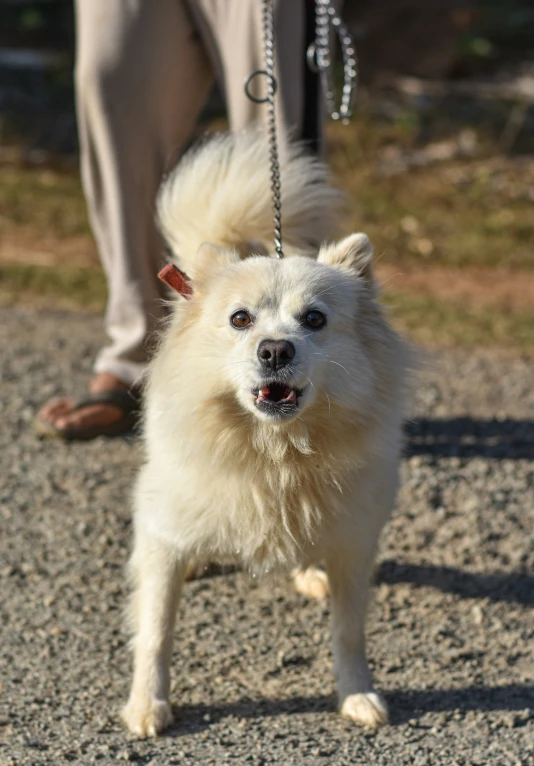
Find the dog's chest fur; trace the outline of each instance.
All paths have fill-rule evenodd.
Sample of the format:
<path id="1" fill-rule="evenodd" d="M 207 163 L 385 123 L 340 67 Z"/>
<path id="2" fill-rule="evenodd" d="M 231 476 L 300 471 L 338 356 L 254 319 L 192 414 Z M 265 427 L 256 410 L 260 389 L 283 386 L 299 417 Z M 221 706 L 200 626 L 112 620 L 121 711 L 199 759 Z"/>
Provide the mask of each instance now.
<path id="1" fill-rule="evenodd" d="M 335 521 L 340 509 L 340 488 L 333 477 L 327 478 L 323 471 L 315 469 L 320 457 L 296 455 L 289 449 L 283 464 L 274 464 L 262 456 L 256 460 L 256 470 L 243 481 L 242 476 L 229 483 L 232 492 L 227 497 L 228 503 L 220 515 L 218 529 L 216 533 L 217 543 L 232 546 L 234 541 L 238 539 L 242 558 L 254 569 L 263 569 L 271 567 L 284 568 L 306 564 L 323 556 L 323 545 L 336 525 Z"/>
<path id="2" fill-rule="evenodd" d="M 361 437 L 354 426 L 337 424 L 335 429 L 317 424 L 321 439 L 301 424 L 281 429 L 267 428 L 222 403 L 213 405 L 202 412 L 193 412 L 195 431 L 169 417 L 159 418 L 149 431 L 156 450 L 164 449 L 168 487 L 180 487 L 167 514 L 168 536 L 180 539 L 182 545 L 193 555 L 239 558 L 253 570 L 284 569 L 320 560 L 331 535 L 338 530 L 340 516 L 346 515 L 347 495 L 357 490 L 356 470 L 363 464 Z M 191 435 L 186 447 L 176 436 L 185 430 Z"/>

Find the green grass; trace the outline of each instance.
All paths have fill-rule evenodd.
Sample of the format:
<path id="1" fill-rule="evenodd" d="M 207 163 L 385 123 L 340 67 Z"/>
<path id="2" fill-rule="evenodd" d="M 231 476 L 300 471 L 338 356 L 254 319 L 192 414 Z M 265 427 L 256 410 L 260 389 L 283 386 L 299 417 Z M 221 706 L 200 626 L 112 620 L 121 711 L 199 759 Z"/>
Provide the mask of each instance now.
<path id="1" fill-rule="evenodd" d="M 41 170 L 13 167 L 2 167 L 0 186 L 0 236 L 8 236 L 15 228 L 29 228 L 37 233 L 42 232 L 60 238 L 90 235 L 85 202 L 77 174 L 46 169 Z"/>
<path id="2" fill-rule="evenodd" d="M 427 346 L 467 347 L 488 346 L 505 347 L 534 355 L 534 310 L 527 312 L 507 312 L 476 308 L 467 309 L 455 303 L 408 293 L 398 292 L 385 298 L 393 323 L 415 341 Z"/>
<path id="3" fill-rule="evenodd" d="M 456 267 L 477 266 L 534 270 L 534 217 L 533 213 L 534 159 L 524 164 L 514 163 L 500 165 L 483 158 L 438 164 L 387 177 L 378 171 L 385 147 L 391 145 L 392 133 L 379 134 L 371 138 L 367 134 L 371 128 L 367 123 L 357 122 L 348 126 L 336 126 L 331 131 L 332 138 L 331 163 L 338 182 L 348 195 L 349 209 L 347 229 L 366 231 L 374 244 L 376 253 L 386 260 L 400 266 L 432 264 Z M 410 141 L 405 139 L 406 148 L 410 148 Z"/>
<path id="4" fill-rule="evenodd" d="M 106 281 L 103 273 L 99 268 L 89 267 L 36 265 L 21 263 L 0 263 L 0 305 L 5 307 L 21 303 L 38 307 L 62 308 L 94 312 L 101 312 L 105 306 L 107 291 Z"/>
<path id="5" fill-rule="evenodd" d="M 350 126 L 333 125 L 329 127 L 330 163 L 338 183 L 345 189 L 349 200 L 347 230 L 365 230 L 373 242 L 377 257 L 400 269 L 441 267 L 496 269 L 534 271 L 534 214 L 534 160 L 515 162 L 502 158 L 457 160 L 390 176 L 379 172 L 387 147 L 416 148 L 421 127 L 418 115 L 405 110 L 396 120 L 387 122 L 371 119 L 363 112 Z M 8 166 L 2 168 L 0 184 L 0 239 L 9 245 L 2 250 L 4 260 L 0 262 L 0 305 L 8 306 L 16 303 L 102 312 L 106 299 L 106 280 L 95 262 L 84 198 L 77 173 Z M 454 300 L 443 300 L 410 292 L 401 292 L 387 298 L 395 323 L 417 341 L 429 345 L 499 345 L 534 353 L 534 314 L 521 308 L 470 308 Z M 40 262 L 43 238 L 47 257 L 51 254 L 49 265 L 32 265 L 32 261 Z"/>
<path id="6" fill-rule="evenodd" d="M 331 126 L 329 131 L 330 159 L 335 177 L 348 196 L 347 230 L 365 230 L 372 239 L 377 256 L 400 267 L 427 264 L 459 267 L 474 266 L 517 268 L 534 270 L 534 217 L 532 213 L 534 188 L 534 162 L 508 167 L 496 167 L 487 160 L 480 159 L 436 165 L 385 178 L 378 171 L 385 148 L 393 145 L 409 149 L 416 144 L 417 122 L 408 120 L 410 113 L 402 113 L 395 124 L 378 125 L 364 116 L 348 126 Z M 89 236 L 87 213 L 79 179 L 75 173 L 8 167 L 3 167 L 0 185 L 0 237 L 8 237 L 14 232 L 28 229 L 61 238 Z"/>

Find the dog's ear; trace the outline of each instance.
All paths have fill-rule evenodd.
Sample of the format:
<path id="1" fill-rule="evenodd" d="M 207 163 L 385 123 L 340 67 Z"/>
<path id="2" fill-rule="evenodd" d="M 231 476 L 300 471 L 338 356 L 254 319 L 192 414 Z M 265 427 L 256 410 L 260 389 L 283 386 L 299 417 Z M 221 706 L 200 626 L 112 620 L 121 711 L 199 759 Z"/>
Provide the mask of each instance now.
<path id="1" fill-rule="evenodd" d="M 209 242 L 204 242 L 199 248 L 193 264 L 192 273 L 192 277 L 194 281 L 208 279 L 213 273 L 219 269 L 237 262 L 240 260 L 238 252 L 232 248 L 221 248 Z"/>
<path id="2" fill-rule="evenodd" d="M 372 262 L 373 258 L 373 249 L 369 239 L 364 233 L 356 233 L 349 236 L 337 243 L 322 247 L 318 256 L 318 262 L 325 264 L 344 271 L 352 271 L 370 285 L 374 285 Z"/>

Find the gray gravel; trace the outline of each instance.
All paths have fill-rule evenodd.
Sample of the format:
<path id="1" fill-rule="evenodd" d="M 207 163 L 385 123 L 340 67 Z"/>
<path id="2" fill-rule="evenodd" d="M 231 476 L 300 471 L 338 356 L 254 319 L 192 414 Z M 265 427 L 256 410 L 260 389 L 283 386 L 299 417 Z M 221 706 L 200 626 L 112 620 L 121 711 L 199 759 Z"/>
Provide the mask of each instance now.
<path id="1" fill-rule="evenodd" d="M 187 583 L 177 625 L 172 696 L 178 723 L 157 741 L 134 741 L 118 721 L 118 711 L 127 694 L 131 662 L 121 618 L 126 595 L 123 576 L 130 540 L 129 490 L 141 455 L 137 439 L 66 445 L 37 440 L 31 422 L 37 407 L 51 394 L 84 390 L 94 353 L 102 339 L 98 319 L 70 314 L 36 313 L 19 309 L 0 312 L 1 390 L 0 558 L 2 638 L 0 648 L 0 764 L 14 766 L 134 762 L 154 764 L 372 764 L 424 766 L 428 764 L 498 766 L 534 763 L 534 697 L 532 643 L 533 560 L 534 412 L 533 362 L 500 352 L 439 352 L 423 371 L 408 434 L 401 492 L 396 513 L 384 536 L 376 577 L 375 600 L 368 623 L 369 650 L 377 685 L 386 694 L 392 713 L 392 724 L 376 733 L 358 728 L 336 716 L 329 636 L 329 607 L 295 595 L 284 581 L 255 582 L 242 572 Z"/>

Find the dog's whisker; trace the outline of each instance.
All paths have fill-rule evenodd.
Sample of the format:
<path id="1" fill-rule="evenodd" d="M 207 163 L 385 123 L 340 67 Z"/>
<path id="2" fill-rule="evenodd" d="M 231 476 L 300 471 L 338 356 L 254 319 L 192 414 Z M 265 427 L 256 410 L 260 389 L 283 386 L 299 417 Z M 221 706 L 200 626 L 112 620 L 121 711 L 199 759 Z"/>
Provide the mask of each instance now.
<path id="1" fill-rule="evenodd" d="M 352 373 L 343 365 L 335 360 L 332 360 L 330 356 L 329 355 L 322 352 L 314 352 L 314 355 L 318 355 L 323 357 L 327 359 L 329 364 L 333 364 L 337 366 L 340 366 L 350 377 L 354 377 Z"/>
<path id="2" fill-rule="evenodd" d="M 336 361 L 332 360 L 329 359 L 328 362 L 329 364 L 333 364 L 338 366 L 342 368 L 350 377 L 354 377 L 345 366 L 340 363 Z"/>

